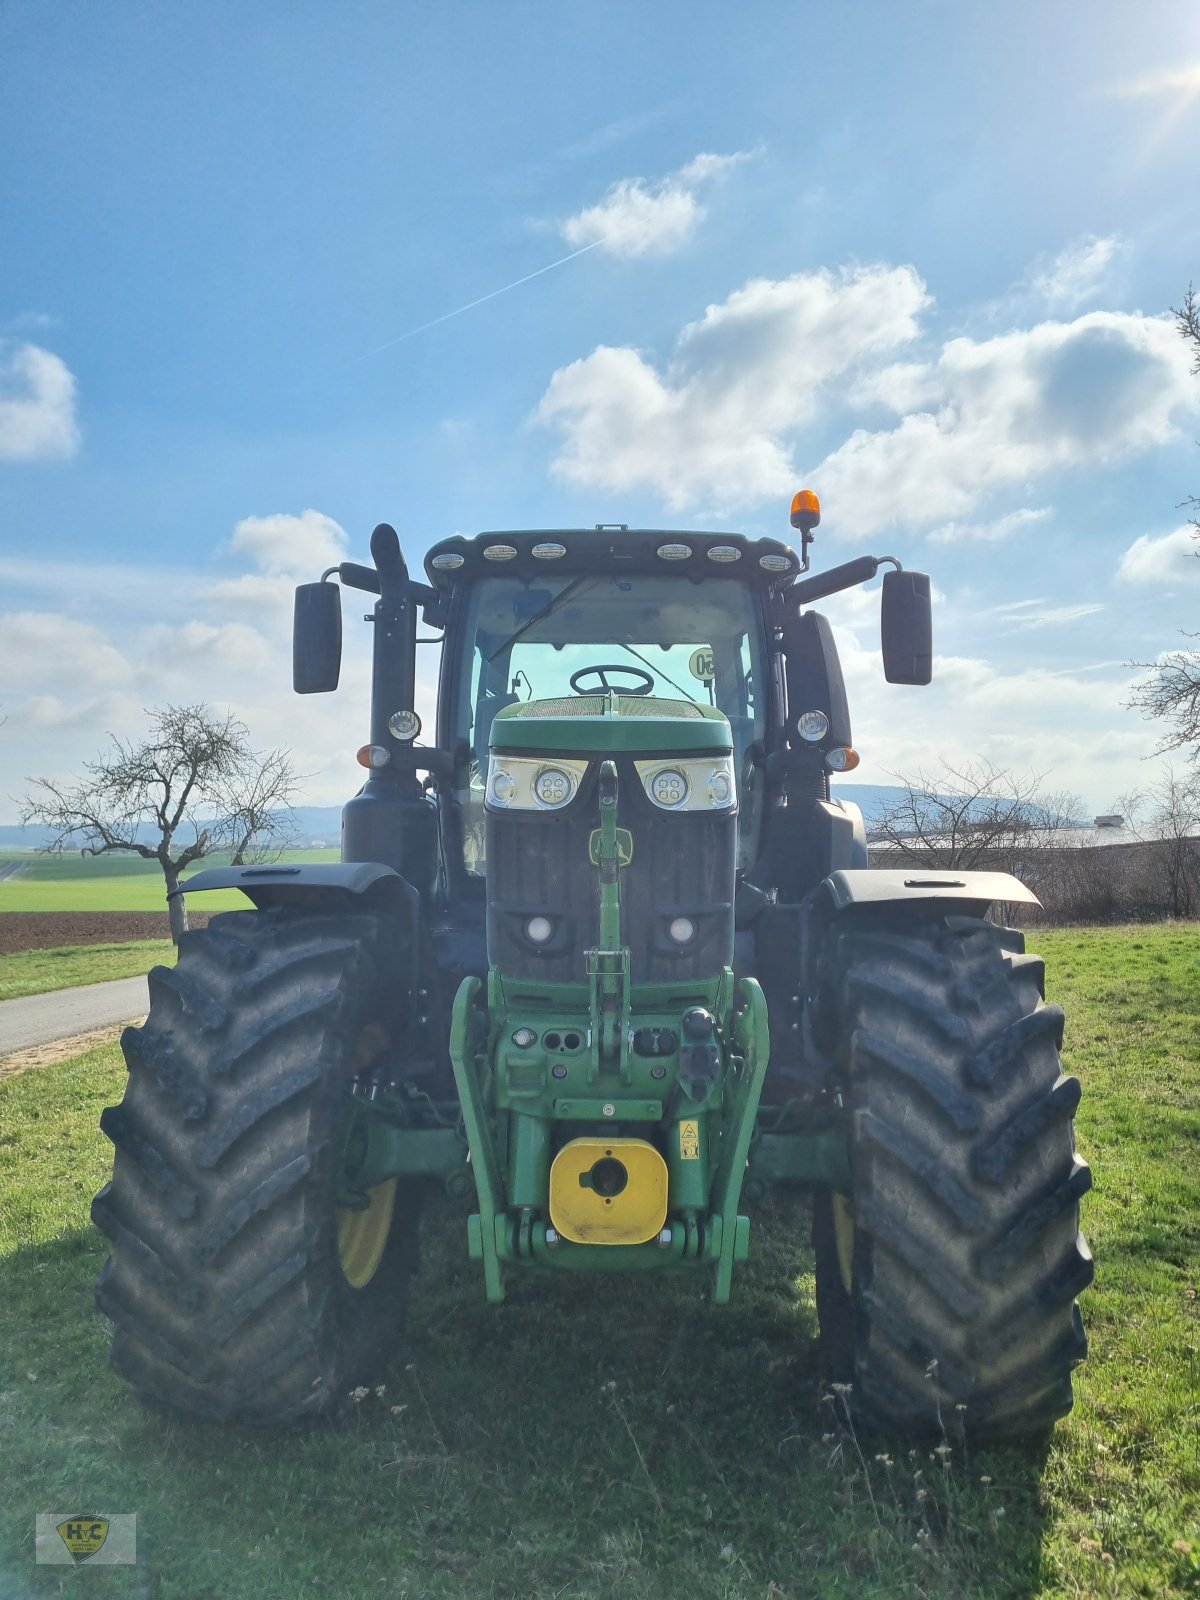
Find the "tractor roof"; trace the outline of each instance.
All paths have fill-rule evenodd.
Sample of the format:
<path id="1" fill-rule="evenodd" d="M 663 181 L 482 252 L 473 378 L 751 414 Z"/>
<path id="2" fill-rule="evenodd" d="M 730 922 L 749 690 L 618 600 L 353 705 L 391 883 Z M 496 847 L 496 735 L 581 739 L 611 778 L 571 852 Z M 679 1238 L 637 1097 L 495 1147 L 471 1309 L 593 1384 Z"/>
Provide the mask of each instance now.
<path id="1" fill-rule="evenodd" d="M 695 578 L 721 576 L 753 581 L 766 587 L 790 584 L 801 569 L 798 556 L 787 544 L 775 539 L 749 539 L 742 535 L 707 532 L 633 529 L 624 526 L 600 525 L 590 529 L 527 530 L 483 533 L 471 538 L 456 536 L 434 545 L 423 563 L 430 582 L 440 590 L 481 577 L 511 574 L 526 579 L 558 571 L 567 574 L 641 571 Z"/>

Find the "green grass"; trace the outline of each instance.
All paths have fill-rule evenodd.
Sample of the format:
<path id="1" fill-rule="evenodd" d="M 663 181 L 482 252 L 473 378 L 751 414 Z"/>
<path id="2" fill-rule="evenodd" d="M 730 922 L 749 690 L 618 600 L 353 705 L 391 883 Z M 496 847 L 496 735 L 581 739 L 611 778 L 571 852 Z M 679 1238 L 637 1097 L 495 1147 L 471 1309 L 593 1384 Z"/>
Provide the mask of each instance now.
<path id="1" fill-rule="evenodd" d="M 149 940 L 105 945 L 74 946 L 7 954 L 0 965 L 0 1001 L 67 988 L 141 975 L 157 964 L 174 965 L 174 948 L 170 940 Z"/>
<path id="2" fill-rule="evenodd" d="M 158 864 L 133 856 L 104 856 L 92 858 L 69 855 L 10 854 L 0 858 L 0 868 L 15 860 L 23 868 L 18 876 L 0 881 L 0 912 L 166 911 L 164 880 Z M 212 911 L 245 907 L 248 901 L 237 891 L 221 891 L 206 894 L 195 902 L 196 908 Z M 285 862 L 338 861 L 337 849 L 288 851 L 280 859 Z M 191 873 L 227 862 L 227 856 L 212 856 L 192 867 Z"/>
<path id="3" fill-rule="evenodd" d="M 95 1130 L 99 1109 L 121 1094 L 122 1068 L 115 1049 L 0 1083 L 0 1452 L 5 1466 L 0 1528 L 11 1592 L 256 1600 L 295 1596 L 522 1597 L 760 1600 L 768 1596 L 982 1600 L 1042 1596 L 1194 1596 L 1200 1592 L 1198 1393 L 1200 1212 L 1200 928 L 1041 932 L 1052 997 L 1068 1008 L 1068 1066 L 1085 1081 L 1079 1140 L 1097 1175 L 1084 1217 L 1098 1260 L 1097 1286 L 1083 1300 L 1093 1348 L 1078 1377 L 1078 1406 L 1041 1453 L 911 1450 L 906 1440 L 852 1438 L 820 1397 L 806 1203 L 789 1198 L 756 1215 L 757 1254 L 723 1311 L 704 1304 L 695 1283 L 511 1276 L 511 1300 L 490 1310 L 464 1246 L 463 1212 L 445 1201 L 430 1208 L 410 1329 L 380 1395 L 370 1394 L 341 1426 L 278 1434 L 200 1425 L 142 1411 L 106 1365 L 107 1327 L 92 1310 L 91 1285 L 105 1249 L 87 1222 L 89 1198 L 105 1177 L 110 1148 Z M 30 1551 L 36 1511 L 137 1511 L 142 1571 L 34 1568 Z"/>

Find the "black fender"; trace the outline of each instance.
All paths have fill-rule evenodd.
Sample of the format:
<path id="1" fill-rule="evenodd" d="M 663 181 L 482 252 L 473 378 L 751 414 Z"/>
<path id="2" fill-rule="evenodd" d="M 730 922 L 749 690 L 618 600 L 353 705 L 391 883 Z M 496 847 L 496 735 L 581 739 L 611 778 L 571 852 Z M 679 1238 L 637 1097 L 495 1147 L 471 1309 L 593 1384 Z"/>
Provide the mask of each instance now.
<path id="1" fill-rule="evenodd" d="M 913 868 L 854 868 L 834 870 L 807 896 L 801 909 L 803 990 L 806 1009 L 813 999 L 813 984 L 823 930 L 834 917 L 906 906 L 924 909 L 938 906 L 983 918 L 992 903 L 1015 903 L 1041 905 L 1037 895 L 1013 875 L 1002 871 Z"/>
<path id="2" fill-rule="evenodd" d="M 932 900 L 970 903 L 976 914 L 982 914 L 990 903 L 1020 903 L 1040 905 L 1039 897 L 1012 874 L 997 871 L 914 868 L 863 869 L 834 870 L 810 897 L 839 912 L 853 906 L 878 905 Z"/>
<path id="3" fill-rule="evenodd" d="M 375 862 L 327 862 L 290 864 L 280 863 L 207 868 L 182 881 L 175 893 L 181 894 L 230 889 L 242 890 L 259 910 L 276 905 L 304 905 L 307 909 L 327 894 L 340 898 L 367 896 L 375 906 L 393 899 L 416 901 L 416 891 L 394 868 Z"/>
<path id="4" fill-rule="evenodd" d="M 393 868 L 376 862 L 328 862 L 215 867 L 203 870 L 183 881 L 174 893 L 184 895 L 215 890 L 238 889 L 247 896 L 257 912 L 308 912 L 360 910 L 385 911 L 395 916 L 399 924 L 397 981 L 414 997 L 420 987 L 421 905 L 418 890 Z"/>

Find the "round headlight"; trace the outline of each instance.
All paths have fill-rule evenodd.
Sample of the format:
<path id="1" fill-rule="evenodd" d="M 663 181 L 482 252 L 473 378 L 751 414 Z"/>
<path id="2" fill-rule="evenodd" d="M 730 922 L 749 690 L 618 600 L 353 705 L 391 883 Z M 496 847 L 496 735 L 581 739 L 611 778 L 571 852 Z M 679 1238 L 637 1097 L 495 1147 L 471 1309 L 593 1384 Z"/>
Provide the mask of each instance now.
<path id="1" fill-rule="evenodd" d="M 553 933 L 553 925 L 550 919 L 544 916 L 535 916 L 528 921 L 525 928 L 526 935 L 531 942 L 538 945 L 545 944 L 551 937 Z"/>
<path id="2" fill-rule="evenodd" d="M 672 940 L 681 945 L 689 942 L 694 938 L 696 930 L 694 922 L 686 916 L 680 916 L 672 920 L 669 927 L 669 932 Z"/>
<path id="3" fill-rule="evenodd" d="M 829 731 L 829 719 L 822 710 L 810 710 L 800 714 L 797 723 L 797 729 L 801 738 L 809 742 L 819 742 Z"/>
<path id="4" fill-rule="evenodd" d="M 494 773 L 491 782 L 491 791 L 493 799 L 500 804 L 505 805 L 510 802 L 515 794 L 517 785 L 513 775 L 507 771 L 500 769 Z"/>
<path id="5" fill-rule="evenodd" d="M 692 547 L 682 543 L 668 543 L 658 547 L 657 554 L 660 559 L 671 561 L 687 560 L 692 554 Z"/>
<path id="6" fill-rule="evenodd" d="M 483 551 L 484 558 L 490 561 L 505 561 L 515 559 L 518 553 L 516 547 L 508 544 L 499 543 L 485 547 Z"/>
<path id="7" fill-rule="evenodd" d="M 725 771 L 717 770 L 711 774 L 708 785 L 708 797 L 711 803 L 716 806 L 724 806 L 728 804 L 732 796 L 732 784 L 729 776 Z"/>
<path id="8" fill-rule="evenodd" d="M 546 767 L 538 775 L 534 784 L 534 793 L 539 802 L 545 806 L 553 808 L 562 806 L 571 798 L 572 784 L 569 775 L 558 768 Z"/>
<path id="9" fill-rule="evenodd" d="M 402 710 L 392 713 L 388 720 L 389 731 L 398 741 L 407 742 L 414 741 L 421 731 L 422 724 L 419 715 L 412 710 Z"/>
<path id="10" fill-rule="evenodd" d="M 651 783 L 651 795 L 656 802 L 665 807 L 676 807 L 684 803 L 688 795 L 688 783 L 685 774 L 677 769 L 664 769 L 656 774 Z"/>
<path id="11" fill-rule="evenodd" d="M 457 553 L 444 553 L 432 557 L 431 565 L 434 569 L 444 571 L 456 570 L 464 564 L 464 555 Z"/>

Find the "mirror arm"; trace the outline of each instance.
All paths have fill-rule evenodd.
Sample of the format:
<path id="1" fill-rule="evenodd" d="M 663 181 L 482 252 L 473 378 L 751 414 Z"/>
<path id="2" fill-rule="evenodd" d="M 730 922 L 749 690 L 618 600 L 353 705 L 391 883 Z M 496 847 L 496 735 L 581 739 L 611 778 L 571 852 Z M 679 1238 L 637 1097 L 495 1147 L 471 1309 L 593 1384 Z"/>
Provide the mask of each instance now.
<path id="1" fill-rule="evenodd" d="M 900 561 L 893 556 L 863 556 L 794 584 L 783 592 L 784 599 L 793 604 L 802 604 L 821 599 L 871 580 L 882 564 L 891 563 L 897 571 L 902 570 Z"/>

